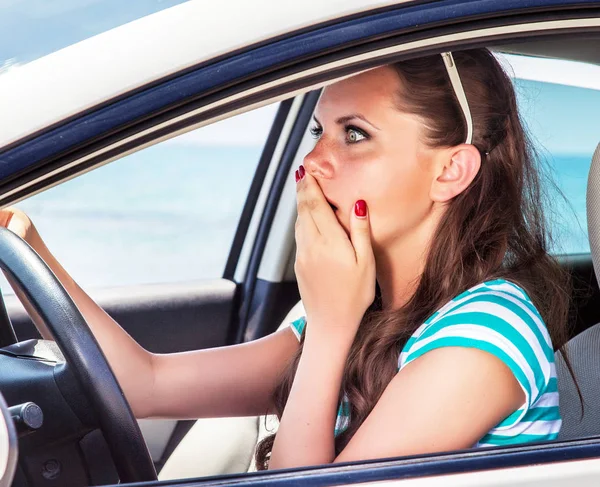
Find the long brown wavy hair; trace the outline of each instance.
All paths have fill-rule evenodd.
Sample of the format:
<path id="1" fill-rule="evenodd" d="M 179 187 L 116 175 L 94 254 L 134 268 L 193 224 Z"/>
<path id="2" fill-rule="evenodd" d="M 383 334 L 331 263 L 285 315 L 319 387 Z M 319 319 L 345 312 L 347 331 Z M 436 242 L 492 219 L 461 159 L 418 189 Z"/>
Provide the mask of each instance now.
<path id="1" fill-rule="evenodd" d="M 473 145 L 480 151 L 482 158 L 481 168 L 469 187 L 451 201 L 431 243 L 422 275 L 410 300 L 400 309 L 382 309 L 379 296 L 364 315 L 348 357 L 340 391 L 340 400 L 346 393 L 350 404 L 350 425 L 335 440 L 336 455 L 344 448 L 369 414 L 396 373 L 399 353 L 409 337 L 431 314 L 460 293 L 488 279 L 505 278 L 517 283 L 526 290 L 547 325 L 555 349 L 562 347 L 568 339 L 568 318 L 571 295 L 570 275 L 548 254 L 549 236 L 544 214 L 547 198 L 545 180 L 547 173 L 539 163 L 520 118 L 512 82 L 492 53 L 486 49 L 475 49 L 453 53 L 467 97 L 473 120 Z M 391 64 L 400 79 L 396 104 L 400 111 L 416 115 L 422 119 L 427 144 L 431 147 L 450 147 L 464 143 L 466 136 L 466 123 L 450 82 L 441 56 L 435 55 Z M 276 414 L 281 419 L 302 351 L 303 339 L 298 351 L 284 373 L 273 397 Z M 257 469 L 267 469 L 275 434 L 260 441 L 256 454 Z"/>

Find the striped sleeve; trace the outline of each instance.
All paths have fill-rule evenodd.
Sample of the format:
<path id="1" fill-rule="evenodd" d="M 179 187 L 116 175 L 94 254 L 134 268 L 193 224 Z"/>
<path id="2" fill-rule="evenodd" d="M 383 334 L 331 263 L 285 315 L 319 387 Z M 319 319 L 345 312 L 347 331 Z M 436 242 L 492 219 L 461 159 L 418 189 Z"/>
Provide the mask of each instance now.
<path id="1" fill-rule="evenodd" d="M 529 410 L 548 389 L 551 380 L 555 375 L 553 350 L 550 338 L 543 320 L 525 292 L 518 286 L 503 280 L 489 282 L 471 289 L 456 298 L 429 319 L 413 336 L 405 346 L 400 357 L 400 368 L 431 350 L 446 347 L 462 347 L 479 349 L 494 355 L 509 367 L 525 393 L 526 400 L 523 406 L 511 417 L 507 418 L 507 426 L 513 425 L 521 420 Z"/>
<path id="2" fill-rule="evenodd" d="M 290 323 L 290 327 L 299 341 L 301 340 L 301 337 L 305 327 L 306 323 L 306 318 L 307 317 L 303 316 L 298 319 Z"/>

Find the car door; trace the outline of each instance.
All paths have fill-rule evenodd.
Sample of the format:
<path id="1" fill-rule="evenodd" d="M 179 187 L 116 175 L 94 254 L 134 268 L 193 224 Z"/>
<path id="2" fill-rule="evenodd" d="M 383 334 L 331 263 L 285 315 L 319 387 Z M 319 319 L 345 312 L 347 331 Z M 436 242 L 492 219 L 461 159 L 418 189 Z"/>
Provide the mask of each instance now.
<path id="1" fill-rule="evenodd" d="M 278 155 L 300 107 L 290 99 L 275 102 L 210 126 L 201 128 L 122 157 L 125 151 L 115 154 L 117 161 L 74 178 L 64 178 L 22 190 L 17 206 L 29 214 L 51 250 L 80 285 L 142 346 L 156 353 L 180 352 L 235 343 L 241 340 L 240 294 L 243 282 L 243 244 L 252 249 L 252 237 L 265 205 L 263 192 L 273 177 Z M 50 29 L 46 44 L 36 46 L 36 52 L 17 42 L 19 38 L 3 39 L 10 57 L 2 62 L 3 81 L 9 85 L 4 92 L 16 97 L 24 85 L 10 87 L 12 76 L 41 65 L 40 74 L 47 79 L 54 73 L 63 53 L 53 54 L 56 43 L 66 41 Z M 141 420 L 141 427 L 158 470 L 194 421 Z M 39 334 L 6 280 L 2 278 L 0 284 L 17 340 L 38 338 Z M 103 18 L 94 28 L 111 26 L 161 8 L 137 5 L 115 18 Z M 23 122 L 21 136 L 36 130 L 49 131 L 39 121 L 58 107 L 38 105 L 37 115 Z M 72 40 L 85 40 L 84 34 L 49 10 L 38 14 L 55 24 L 60 21 Z M 297 299 L 297 291 L 290 286 L 290 298 L 282 294 L 270 311 L 274 321 L 280 320 L 289 302 Z M 23 30 L 36 37 L 37 21 L 30 25 L 21 18 L 26 14 L 18 4 L 5 16 L 24 23 Z M 82 99 L 108 88 L 101 79 L 86 85 Z M 11 151 L 27 150 L 27 144 L 12 144 L 4 153 L 3 163 L 9 161 Z M 63 75 L 63 81 L 78 71 L 77 53 Z M 80 110 L 71 92 L 62 101 Z M 129 109 L 112 102 L 111 111 L 126 113 Z M 93 21 L 83 12 L 73 16 L 88 24 Z M 91 48 L 91 57 L 99 57 L 103 44 Z M 87 144 L 90 135 L 82 134 L 76 144 Z M 66 53 L 81 48 L 76 43 L 66 48 Z M 142 38 L 152 31 L 145 28 L 141 32 Z M 128 37 L 129 28 L 125 25 L 123 36 Z M 76 123 L 77 116 L 71 116 L 70 123 Z M 24 75 L 24 79 L 33 80 L 35 76 Z M 42 97 L 46 104 L 53 97 Z M 93 8 L 88 16 L 98 15 Z M 74 130 L 64 131 L 74 137 Z M 34 158 L 42 153 L 34 150 Z"/>
<path id="2" fill-rule="evenodd" d="M 154 353 L 169 353 L 228 345 L 243 340 L 240 292 L 244 284 L 242 266 L 251 262 L 242 252 L 250 250 L 263 213 L 268 207 L 265 192 L 276 174 L 282 146 L 288 143 L 301 107 L 316 100 L 314 95 L 306 103 L 303 96 L 267 105 L 151 146 L 30 196 L 25 195 L 16 205 L 30 216 L 52 252 L 82 287 L 141 345 Z M 195 421 L 148 419 L 139 422 L 158 471 Z M 6 279 L 2 277 L 1 282 L 5 303 L 16 337 L 20 341 L 40 336 Z M 270 318 L 261 324 L 267 328 L 280 321 L 298 297 L 297 288 L 289 284 L 280 287 L 268 310 Z M 254 433 L 239 428 L 227 439 L 230 444 L 246 445 L 245 436 L 255 439 L 257 432 L 256 417 L 246 421 Z M 263 287 L 258 292 L 269 292 Z"/>
<path id="3" fill-rule="evenodd" d="M 231 276 L 247 232 L 248 218 L 254 210 L 260 176 L 268 170 L 275 144 L 292 103 L 286 101 L 269 105 L 147 148 L 20 201 L 17 206 L 30 216 L 49 248 L 76 281 L 142 346 L 155 353 L 169 353 L 227 345 L 237 341 L 238 286 Z M 159 467 L 170 447 L 169 440 L 178 436 L 191 422 L 182 422 L 173 438 L 178 422 L 169 420 L 142 420 L 141 425 L 153 458 Z M 2 287 L 8 312 L 18 340 L 36 338 L 40 335 L 4 278 Z"/>

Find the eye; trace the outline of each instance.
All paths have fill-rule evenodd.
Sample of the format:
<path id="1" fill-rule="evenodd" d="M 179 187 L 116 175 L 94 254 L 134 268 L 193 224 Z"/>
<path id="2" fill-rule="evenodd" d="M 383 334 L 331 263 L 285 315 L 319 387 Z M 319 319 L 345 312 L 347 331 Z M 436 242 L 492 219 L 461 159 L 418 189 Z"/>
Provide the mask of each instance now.
<path id="1" fill-rule="evenodd" d="M 318 126 L 312 126 L 309 130 L 313 138 L 318 139 L 321 137 L 322 133 L 322 128 Z"/>
<path id="2" fill-rule="evenodd" d="M 346 139 L 347 143 L 353 144 L 359 142 L 368 138 L 367 134 L 366 134 L 361 130 L 355 127 L 349 126 L 346 129 Z"/>

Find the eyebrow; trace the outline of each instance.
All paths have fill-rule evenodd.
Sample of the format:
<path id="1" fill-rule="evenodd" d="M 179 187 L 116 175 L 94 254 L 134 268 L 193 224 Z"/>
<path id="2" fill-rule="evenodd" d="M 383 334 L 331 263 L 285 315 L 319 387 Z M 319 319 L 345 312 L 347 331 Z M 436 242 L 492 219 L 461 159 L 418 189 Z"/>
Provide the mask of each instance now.
<path id="1" fill-rule="evenodd" d="M 363 121 L 370 125 L 375 129 L 380 130 L 378 127 L 368 120 L 362 115 L 358 113 L 354 113 L 356 114 L 352 114 L 345 116 L 341 117 L 336 120 L 336 123 L 342 125 L 354 119 L 358 119 Z M 316 117 L 317 116 L 313 115 L 313 119 L 318 125 L 323 126 Z"/>

